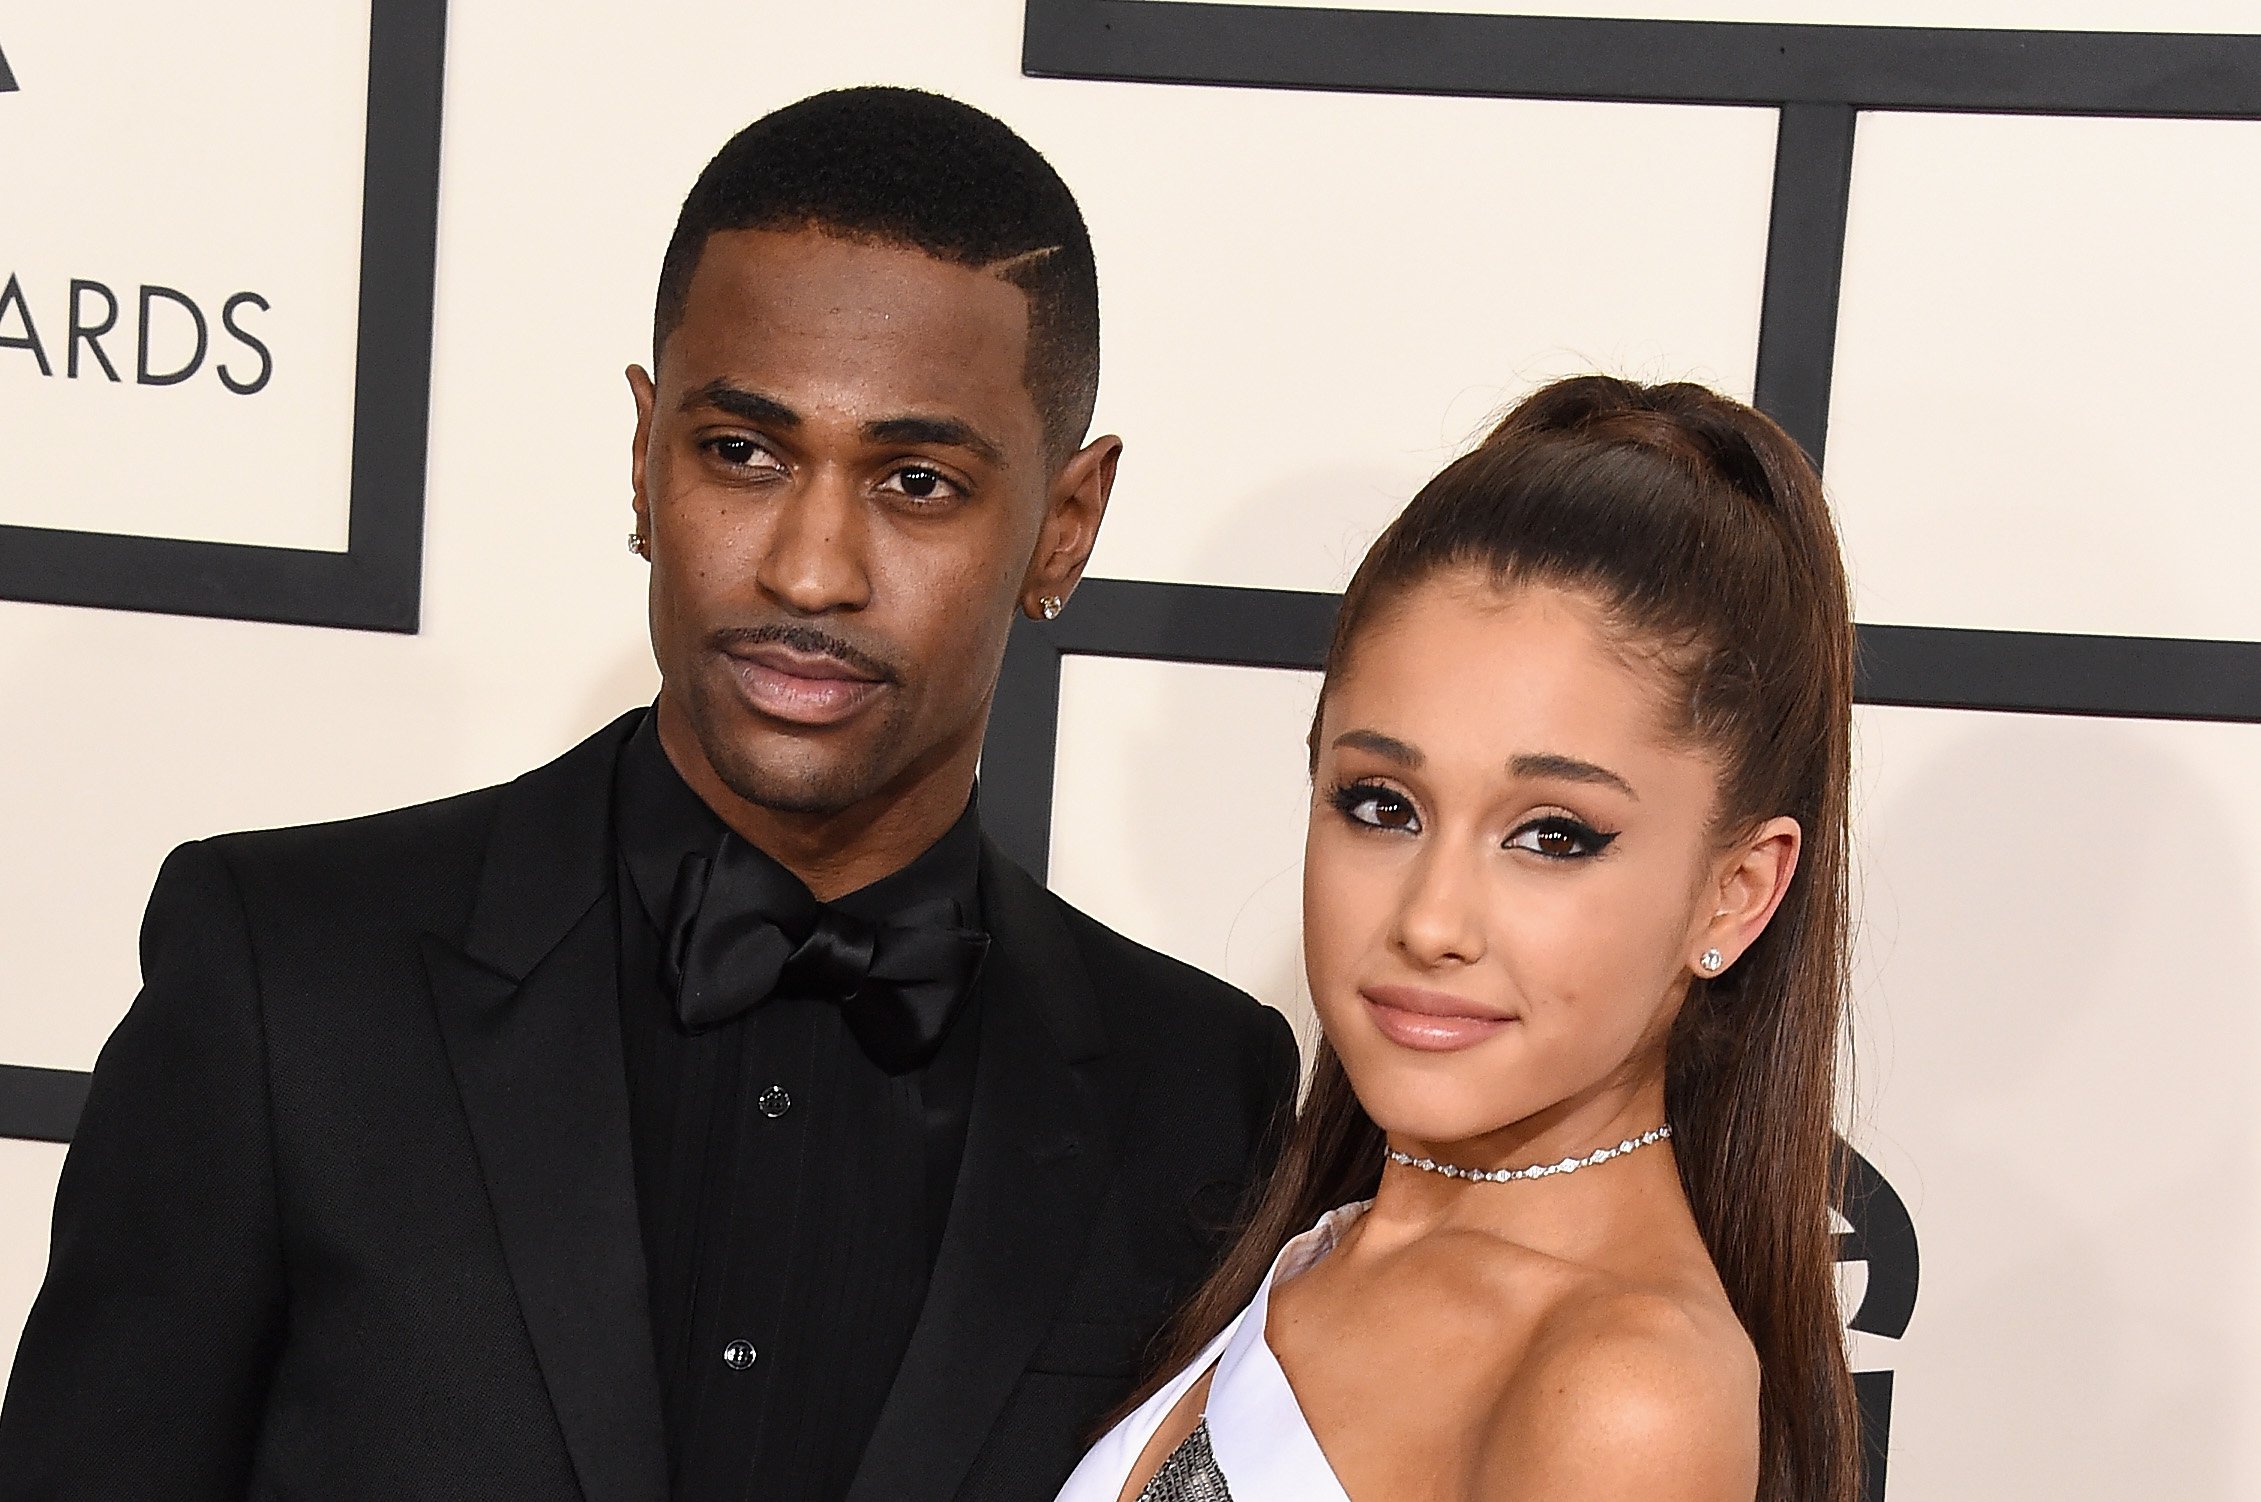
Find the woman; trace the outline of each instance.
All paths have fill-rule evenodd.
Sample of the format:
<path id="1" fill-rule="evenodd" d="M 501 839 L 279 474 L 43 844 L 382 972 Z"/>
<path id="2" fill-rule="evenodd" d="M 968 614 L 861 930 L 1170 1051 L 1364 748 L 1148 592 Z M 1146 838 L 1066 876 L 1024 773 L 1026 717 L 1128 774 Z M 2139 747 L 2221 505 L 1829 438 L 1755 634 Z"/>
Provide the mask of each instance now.
<path id="1" fill-rule="evenodd" d="M 1167 1335 L 1158 1374 L 1073 1475 L 1061 1502 L 1622 1499 L 1667 1502 L 1849 1502 L 1857 1483 L 1855 1418 L 1836 1305 L 1828 1214 L 1836 1158 L 1832 1126 L 1847 939 L 1846 834 L 1853 637 L 1843 565 L 1817 476 L 1794 443 L 1763 415 L 1701 388 L 1581 377 L 1542 389 L 1426 487 L 1365 558 L 1342 603 L 1311 741 L 1314 788 L 1305 866 L 1306 970 L 1326 1041 L 1279 1168 L 1238 1244 Z"/>

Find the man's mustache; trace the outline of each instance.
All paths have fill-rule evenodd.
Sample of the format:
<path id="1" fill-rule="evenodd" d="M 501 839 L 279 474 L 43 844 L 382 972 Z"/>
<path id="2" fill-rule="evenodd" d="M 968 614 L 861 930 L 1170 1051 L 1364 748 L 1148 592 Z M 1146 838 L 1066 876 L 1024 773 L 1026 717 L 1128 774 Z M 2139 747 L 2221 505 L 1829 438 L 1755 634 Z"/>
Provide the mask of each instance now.
<path id="1" fill-rule="evenodd" d="M 804 654 L 829 657 L 845 665 L 860 675 L 884 682 L 896 682 L 900 676 L 892 663 L 840 637 L 806 624 L 769 624 L 721 628 L 710 634 L 709 645 L 721 651 L 777 643 Z"/>

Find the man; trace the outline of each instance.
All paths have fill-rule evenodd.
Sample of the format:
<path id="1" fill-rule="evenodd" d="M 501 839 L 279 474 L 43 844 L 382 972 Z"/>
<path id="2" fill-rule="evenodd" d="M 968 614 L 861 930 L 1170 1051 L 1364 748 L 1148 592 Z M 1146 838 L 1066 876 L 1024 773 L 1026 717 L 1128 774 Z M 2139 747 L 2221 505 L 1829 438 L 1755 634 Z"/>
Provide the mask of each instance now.
<path id="1" fill-rule="evenodd" d="M 58 1199 L 53 1259 L 0 1418 L 0 1498 L 180 1498 L 1049 1499 L 1174 1302 L 1200 1277 L 1293 1089 L 1294 1048 L 1282 1020 L 1226 986 L 1125 941 L 1047 894 L 979 835 L 973 775 L 1012 613 L 1052 616 L 1077 583 L 1104 511 L 1121 444 L 1083 441 L 1097 384 L 1096 286 L 1086 229 L 1067 189 L 1029 146 L 979 111 L 909 90 L 854 90 L 809 99 L 756 122 L 721 151 L 690 193 L 660 274 L 653 371 L 633 369 L 635 549 L 649 558 L 659 701 L 509 786 L 341 825 L 233 836 L 176 851 L 157 882 L 144 932 L 145 991 L 105 1051 Z"/>

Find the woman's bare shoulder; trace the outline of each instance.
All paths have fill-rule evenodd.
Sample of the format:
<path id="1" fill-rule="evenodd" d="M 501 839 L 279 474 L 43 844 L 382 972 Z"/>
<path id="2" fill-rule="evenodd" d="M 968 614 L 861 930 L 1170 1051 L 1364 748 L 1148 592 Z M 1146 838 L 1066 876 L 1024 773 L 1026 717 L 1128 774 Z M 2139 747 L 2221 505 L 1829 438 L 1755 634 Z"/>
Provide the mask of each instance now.
<path id="1" fill-rule="evenodd" d="M 1576 1497 L 1587 1502 L 1750 1502 L 1757 1487 L 1759 1374 L 1755 1353 L 1724 1299 L 1704 1290 L 1649 1287 L 1602 1280 L 1557 1304 L 1538 1329 L 1503 1387 L 1478 1469 L 1484 1502 L 1536 1502 Z"/>

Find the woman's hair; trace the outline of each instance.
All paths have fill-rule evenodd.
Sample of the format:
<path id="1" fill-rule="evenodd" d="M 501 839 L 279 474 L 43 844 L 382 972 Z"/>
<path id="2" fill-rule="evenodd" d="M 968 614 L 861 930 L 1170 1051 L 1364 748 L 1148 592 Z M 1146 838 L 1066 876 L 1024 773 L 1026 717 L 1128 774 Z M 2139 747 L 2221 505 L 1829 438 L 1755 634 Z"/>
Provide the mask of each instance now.
<path id="1" fill-rule="evenodd" d="M 1720 770 L 1714 827 L 1722 846 L 1778 815 L 1796 819 L 1804 837 L 1798 868 L 1772 922 L 1729 971 L 1693 980 L 1667 1044 L 1666 1106 L 1685 1194 L 1728 1296 L 1760 1359 L 1760 1502 L 1849 1502 L 1857 1490 L 1858 1425 L 1839 1321 L 1829 1215 L 1841 1162 L 1833 1128 L 1848 949 L 1847 832 L 1854 629 L 1838 541 L 1816 472 L 1794 441 L 1764 415 L 1692 383 L 1651 386 L 1590 375 L 1549 384 L 1513 409 L 1477 448 L 1435 476 L 1371 548 L 1345 593 L 1327 658 L 1319 713 L 1369 630 L 1416 587 L 1444 572 L 1477 572 L 1504 588 L 1541 584 L 1575 591 L 1598 603 L 1613 637 L 1658 666 L 1675 735 L 1711 756 Z M 1312 1080 L 1272 1176 L 1225 1260 L 1163 1334 L 1148 1394 L 1194 1357 L 1252 1297 L 1281 1246 L 1331 1208 L 1376 1192 L 1384 1147 L 1331 1046 L 1321 1041 Z"/>

